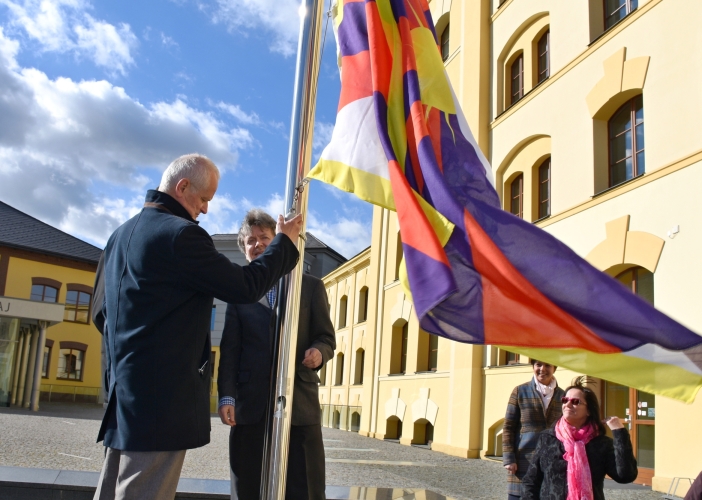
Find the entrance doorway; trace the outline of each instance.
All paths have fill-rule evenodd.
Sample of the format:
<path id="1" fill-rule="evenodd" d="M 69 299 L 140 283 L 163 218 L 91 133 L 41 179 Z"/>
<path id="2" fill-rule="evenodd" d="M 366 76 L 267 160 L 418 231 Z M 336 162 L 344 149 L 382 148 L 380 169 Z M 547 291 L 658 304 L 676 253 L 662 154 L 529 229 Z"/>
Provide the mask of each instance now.
<path id="1" fill-rule="evenodd" d="M 624 421 L 628 421 L 628 426 L 632 442 L 634 453 L 638 463 L 639 472 L 636 483 L 650 486 L 655 467 L 655 395 L 610 382 L 604 382 L 603 409 L 605 416 L 616 416 Z"/>

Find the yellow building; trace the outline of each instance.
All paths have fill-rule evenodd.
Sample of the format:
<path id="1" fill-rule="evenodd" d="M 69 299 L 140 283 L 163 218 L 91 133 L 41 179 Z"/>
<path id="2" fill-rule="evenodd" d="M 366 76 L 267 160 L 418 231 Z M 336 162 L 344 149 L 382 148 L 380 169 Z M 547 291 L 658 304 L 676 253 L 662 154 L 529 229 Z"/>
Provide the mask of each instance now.
<path id="1" fill-rule="evenodd" d="M 90 319 L 90 304 L 97 265 L 102 250 L 37 220 L 5 204 L 0 201 L 0 405 L 7 406 L 13 405 L 37 408 L 39 399 L 54 401 L 88 401 L 97 403 L 100 399 L 102 338 Z"/>
<path id="2" fill-rule="evenodd" d="M 702 274 L 696 258 L 702 245 L 701 220 L 693 206 L 698 181 L 702 182 L 702 137 L 695 117 L 702 115 L 702 100 L 696 98 L 702 69 L 693 59 L 702 49 L 698 28 L 702 13 L 702 3 L 665 0 L 563 2 L 559 0 L 431 0 L 430 4 L 447 72 L 479 145 L 490 162 L 504 208 L 550 232 L 596 266 L 654 303 L 657 308 L 698 332 L 702 332 L 702 310 L 697 306 L 694 284 Z M 320 394 L 325 425 L 351 429 L 379 439 L 397 439 L 404 444 L 430 444 L 433 449 L 464 457 L 500 457 L 502 420 L 511 389 L 532 375 L 527 360 L 492 347 L 463 345 L 432 336 L 420 330 L 411 303 L 406 299 L 396 278 L 399 259 L 398 228 L 394 213 L 375 209 L 371 247 L 325 278 L 339 345 L 335 358 L 324 368 L 326 375 Z M 702 468 L 702 434 L 696 428 L 702 417 L 702 396 L 689 405 L 603 381 L 598 384 L 604 413 L 628 418 L 640 470 L 639 481 L 665 492 L 674 477 L 695 477 Z M 575 374 L 559 368 L 556 375 L 561 385 L 567 385 Z M 356 311 L 363 292 L 368 309 L 361 322 Z M 360 365 L 356 360 L 360 349 L 365 356 Z"/>

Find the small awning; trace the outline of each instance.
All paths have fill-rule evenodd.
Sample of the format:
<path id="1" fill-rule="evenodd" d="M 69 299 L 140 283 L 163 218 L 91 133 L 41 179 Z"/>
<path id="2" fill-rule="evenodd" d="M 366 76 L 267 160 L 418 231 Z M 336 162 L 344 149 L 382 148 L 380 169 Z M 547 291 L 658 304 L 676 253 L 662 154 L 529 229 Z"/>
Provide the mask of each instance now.
<path id="1" fill-rule="evenodd" d="M 24 320 L 45 321 L 49 323 L 48 327 L 63 321 L 65 305 L 57 303 L 43 302 L 0 296 L 0 317 L 18 318 Z"/>

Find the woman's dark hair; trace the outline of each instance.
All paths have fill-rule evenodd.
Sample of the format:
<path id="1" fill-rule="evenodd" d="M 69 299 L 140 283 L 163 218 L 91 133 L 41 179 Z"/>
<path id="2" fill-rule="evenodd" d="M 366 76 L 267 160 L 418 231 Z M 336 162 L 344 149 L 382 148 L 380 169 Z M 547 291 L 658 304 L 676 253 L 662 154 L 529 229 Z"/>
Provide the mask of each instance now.
<path id="1" fill-rule="evenodd" d="M 599 435 L 604 435 L 606 432 L 606 428 L 600 417 L 600 409 L 598 399 L 594 391 L 589 387 L 585 386 L 586 383 L 595 384 L 594 381 L 586 376 L 581 376 L 575 378 L 571 383 L 571 385 L 565 389 L 565 393 L 567 394 L 569 390 L 574 389 L 580 390 L 583 394 L 588 409 L 589 415 L 586 420 L 586 424 L 591 423 L 597 427 Z"/>

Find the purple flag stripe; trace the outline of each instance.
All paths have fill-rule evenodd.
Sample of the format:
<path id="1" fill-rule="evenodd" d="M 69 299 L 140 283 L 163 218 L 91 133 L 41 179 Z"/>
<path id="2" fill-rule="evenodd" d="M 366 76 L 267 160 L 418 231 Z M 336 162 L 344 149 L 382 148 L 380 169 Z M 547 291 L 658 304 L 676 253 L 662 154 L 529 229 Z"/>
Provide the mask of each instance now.
<path id="1" fill-rule="evenodd" d="M 369 49 L 369 45 L 367 29 L 367 20 L 364 2 L 353 2 L 344 5 L 343 19 L 338 29 L 338 44 L 340 52 L 342 56 L 352 56 Z"/>

